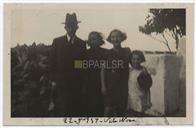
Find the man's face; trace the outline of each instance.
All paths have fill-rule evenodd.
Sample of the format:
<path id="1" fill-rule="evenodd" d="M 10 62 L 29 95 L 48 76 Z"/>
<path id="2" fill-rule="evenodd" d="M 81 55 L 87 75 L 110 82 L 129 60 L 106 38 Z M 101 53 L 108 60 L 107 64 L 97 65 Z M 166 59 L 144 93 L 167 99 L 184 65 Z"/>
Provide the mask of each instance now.
<path id="1" fill-rule="evenodd" d="M 65 25 L 65 30 L 66 30 L 68 35 L 71 37 L 73 37 L 75 34 L 78 28 L 78 26 L 76 25 Z"/>

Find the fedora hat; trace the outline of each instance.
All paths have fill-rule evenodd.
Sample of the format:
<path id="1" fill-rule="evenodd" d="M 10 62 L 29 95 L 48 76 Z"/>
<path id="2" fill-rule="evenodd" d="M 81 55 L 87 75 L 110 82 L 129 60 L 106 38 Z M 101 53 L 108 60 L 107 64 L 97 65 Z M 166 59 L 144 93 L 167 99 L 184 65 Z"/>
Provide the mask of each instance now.
<path id="1" fill-rule="evenodd" d="M 77 24 L 82 22 L 80 21 L 78 21 L 75 13 L 71 14 L 67 13 L 66 15 L 65 22 L 61 23 L 64 24 L 65 24 L 69 26 L 72 25 L 70 26 L 74 25 L 78 25 Z"/>

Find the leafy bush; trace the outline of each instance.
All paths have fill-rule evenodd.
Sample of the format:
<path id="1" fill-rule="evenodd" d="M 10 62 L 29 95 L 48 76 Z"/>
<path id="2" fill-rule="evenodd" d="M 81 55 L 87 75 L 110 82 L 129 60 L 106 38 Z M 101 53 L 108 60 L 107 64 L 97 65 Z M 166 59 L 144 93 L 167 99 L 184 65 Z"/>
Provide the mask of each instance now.
<path id="1" fill-rule="evenodd" d="M 48 112 L 47 110 L 49 102 L 50 94 L 50 84 L 48 66 L 48 59 L 50 47 L 43 44 L 36 45 L 34 42 L 31 46 L 23 45 L 21 46 L 19 45 L 13 48 L 11 48 L 11 116 L 14 117 L 39 117 L 47 116 Z"/>

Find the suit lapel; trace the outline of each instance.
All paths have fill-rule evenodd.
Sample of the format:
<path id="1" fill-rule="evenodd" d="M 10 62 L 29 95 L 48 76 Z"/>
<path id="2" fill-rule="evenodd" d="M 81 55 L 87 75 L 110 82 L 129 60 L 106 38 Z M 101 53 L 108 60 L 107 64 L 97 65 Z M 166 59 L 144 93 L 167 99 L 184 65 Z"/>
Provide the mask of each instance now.
<path id="1" fill-rule="evenodd" d="M 63 37 L 62 43 L 64 47 L 65 46 L 67 46 L 65 47 L 70 46 L 70 42 L 68 40 L 66 35 L 64 36 Z"/>
<path id="2" fill-rule="evenodd" d="M 80 51 L 81 47 L 82 47 L 79 40 L 77 36 L 76 35 L 74 39 L 73 42 L 74 40 L 73 45 L 70 41 L 69 43 L 66 35 L 63 37 L 62 43 L 64 47 L 65 46 L 66 49 L 71 52 L 78 51 Z"/>

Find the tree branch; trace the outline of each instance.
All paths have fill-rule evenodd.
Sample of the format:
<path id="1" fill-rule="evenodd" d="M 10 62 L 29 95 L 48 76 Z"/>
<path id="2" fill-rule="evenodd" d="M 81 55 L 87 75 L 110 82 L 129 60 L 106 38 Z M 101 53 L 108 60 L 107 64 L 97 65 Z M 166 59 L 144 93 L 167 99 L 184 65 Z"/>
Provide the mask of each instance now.
<path id="1" fill-rule="evenodd" d="M 162 34 L 161 34 L 164 39 L 166 43 L 166 45 L 168 48 L 169 52 L 171 52 L 171 50 L 168 42 L 163 32 Z"/>
<path id="2" fill-rule="evenodd" d="M 164 31 L 168 36 L 172 37 L 173 39 L 175 39 L 175 36 L 173 32 L 168 30 L 168 31 L 166 30 Z M 169 31 L 169 32 L 168 32 Z"/>
<path id="3" fill-rule="evenodd" d="M 173 29 L 171 32 L 173 39 L 175 39 L 175 35 Z"/>

